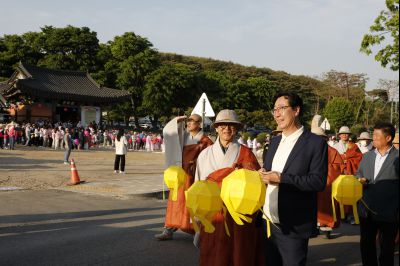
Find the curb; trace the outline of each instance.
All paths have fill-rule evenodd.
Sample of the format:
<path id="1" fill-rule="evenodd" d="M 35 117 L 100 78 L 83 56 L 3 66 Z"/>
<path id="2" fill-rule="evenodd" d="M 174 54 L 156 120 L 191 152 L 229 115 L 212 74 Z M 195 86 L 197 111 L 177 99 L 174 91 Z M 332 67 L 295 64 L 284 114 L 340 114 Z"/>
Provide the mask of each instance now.
<path id="1" fill-rule="evenodd" d="M 53 188 L 56 190 L 73 192 L 78 193 L 85 193 L 93 195 L 108 196 L 114 197 L 134 199 L 134 198 L 147 199 L 167 200 L 169 196 L 169 190 L 161 191 L 163 190 L 156 191 L 139 193 L 133 194 L 125 193 L 118 189 L 98 187 L 94 186 L 86 185 L 81 186 L 77 185 L 78 186 L 71 186 L 59 188 Z"/>
<path id="2" fill-rule="evenodd" d="M 146 198 L 144 199 L 154 198 L 159 200 L 163 200 L 163 191 L 155 191 L 157 192 L 152 192 L 137 194 L 130 194 L 126 195 L 127 197 L 132 198 Z M 165 200 L 168 200 L 169 194 L 169 190 L 166 190 L 164 193 Z"/>

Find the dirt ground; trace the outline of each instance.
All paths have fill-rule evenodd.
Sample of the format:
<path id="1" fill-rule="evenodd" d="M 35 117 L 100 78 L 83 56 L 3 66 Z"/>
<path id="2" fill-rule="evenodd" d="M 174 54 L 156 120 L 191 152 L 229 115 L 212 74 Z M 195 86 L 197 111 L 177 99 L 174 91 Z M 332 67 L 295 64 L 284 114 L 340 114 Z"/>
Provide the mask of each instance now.
<path id="1" fill-rule="evenodd" d="M 70 166 L 63 163 L 64 150 L 55 150 L 39 147 L 26 147 L 17 145 L 15 150 L 6 150 L 0 149 L 0 189 L 7 189 L 12 187 L 16 187 L 24 189 L 45 189 L 61 187 L 65 186 L 70 180 L 71 173 Z M 84 177 L 85 181 L 97 181 L 106 180 L 111 177 L 116 177 L 113 172 L 114 156 L 114 149 L 101 148 L 87 151 L 81 151 L 73 150 L 70 157 L 75 161 L 80 177 Z M 131 151 L 127 154 L 126 161 L 126 177 L 132 177 L 139 176 L 142 178 L 148 176 L 160 175 L 164 170 L 164 154 L 155 152 L 135 151 Z"/>

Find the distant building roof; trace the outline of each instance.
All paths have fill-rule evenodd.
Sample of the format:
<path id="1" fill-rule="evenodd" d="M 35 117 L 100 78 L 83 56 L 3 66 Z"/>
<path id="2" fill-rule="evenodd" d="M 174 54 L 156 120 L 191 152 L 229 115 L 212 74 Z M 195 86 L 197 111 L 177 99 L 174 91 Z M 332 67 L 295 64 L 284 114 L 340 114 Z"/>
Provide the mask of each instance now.
<path id="1" fill-rule="evenodd" d="M 89 74 L 82 71 L 56 70 L 24 64 L 20 63 L 13 75 L 5 85 L 0 84 L 0 92 L 6 98 L 21 94 L 55 100 L 65 100 L 79 102 L 107 103 L 114 102 L 120 102 L 129 99 L 130 94 L 125 91 L 102 87 L 93 80 Z"/>

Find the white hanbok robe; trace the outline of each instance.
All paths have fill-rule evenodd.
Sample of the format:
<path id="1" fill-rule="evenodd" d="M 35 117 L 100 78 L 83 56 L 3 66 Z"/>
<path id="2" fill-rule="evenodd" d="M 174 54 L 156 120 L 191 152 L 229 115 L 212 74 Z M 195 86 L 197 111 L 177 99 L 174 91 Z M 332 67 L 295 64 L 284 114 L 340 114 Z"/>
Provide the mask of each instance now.
<path id="1" fill-rule="evenodd" d="M 191 145 L 199 143 L 204 134 L 204 133 L 201 129 L 195 136 L 191 136 L 190 133 L 186 132 L 184 126 L 184 122 L 178 122 L 176 117 L 174 118 L 164 127 L 163 132 L 164 139 L 163 142 L 165 153 L 165 166 L 168 167 L 172 165 L 182 166 L 182 157 L 183 147 L 186 145 Z"/>
<path id="2" fill-rule="evenodd" d="M 237 160 L 239 156 L 240 150 L 241 149 L 240 145 L 237 141 L 233 141 L 229 146 L 225 154 L 223 153 L 218 137 L 214 144 L 203 150 L 200 154 L 197 160 L 197 165 L 196 169 L 195 182 L 201 180 L 206 180 L 210 173 L 215 172 L 215 171 L 223 168 L 232 167 Z"/>

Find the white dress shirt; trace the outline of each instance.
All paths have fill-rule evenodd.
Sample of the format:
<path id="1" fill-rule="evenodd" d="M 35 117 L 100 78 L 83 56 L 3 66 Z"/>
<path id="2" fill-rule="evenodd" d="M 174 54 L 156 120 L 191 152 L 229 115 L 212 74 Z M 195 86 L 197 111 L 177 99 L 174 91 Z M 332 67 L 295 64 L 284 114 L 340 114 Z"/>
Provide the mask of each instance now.
<path id="1" fill-rule="evenodd" d="M 389 153 L 393 146 L 386 151 L 384 155 L 381 155 L 377 149 L 374 150 L 374 151 L 376 155 L 374 167 L 374 179 L 376 179 L 376 177 L 381 169 L 383 164 L 388 156 Z"/>
<path id="2" fill-rule="evenodd" d="M 273 159 L 271 171 L 276 171 L 282 173 L 283 170 L 289 156 L 297 141 L 301 135 L 305 131 L 303 126 L 287 137 L 283 134 L 279 145 Z M 268 184 L 267 189 L 264 207 L 264 211 L 268 218 L 274 223 L 279 223 L 278 204 L 278 200 L 279 186 Z"/>

